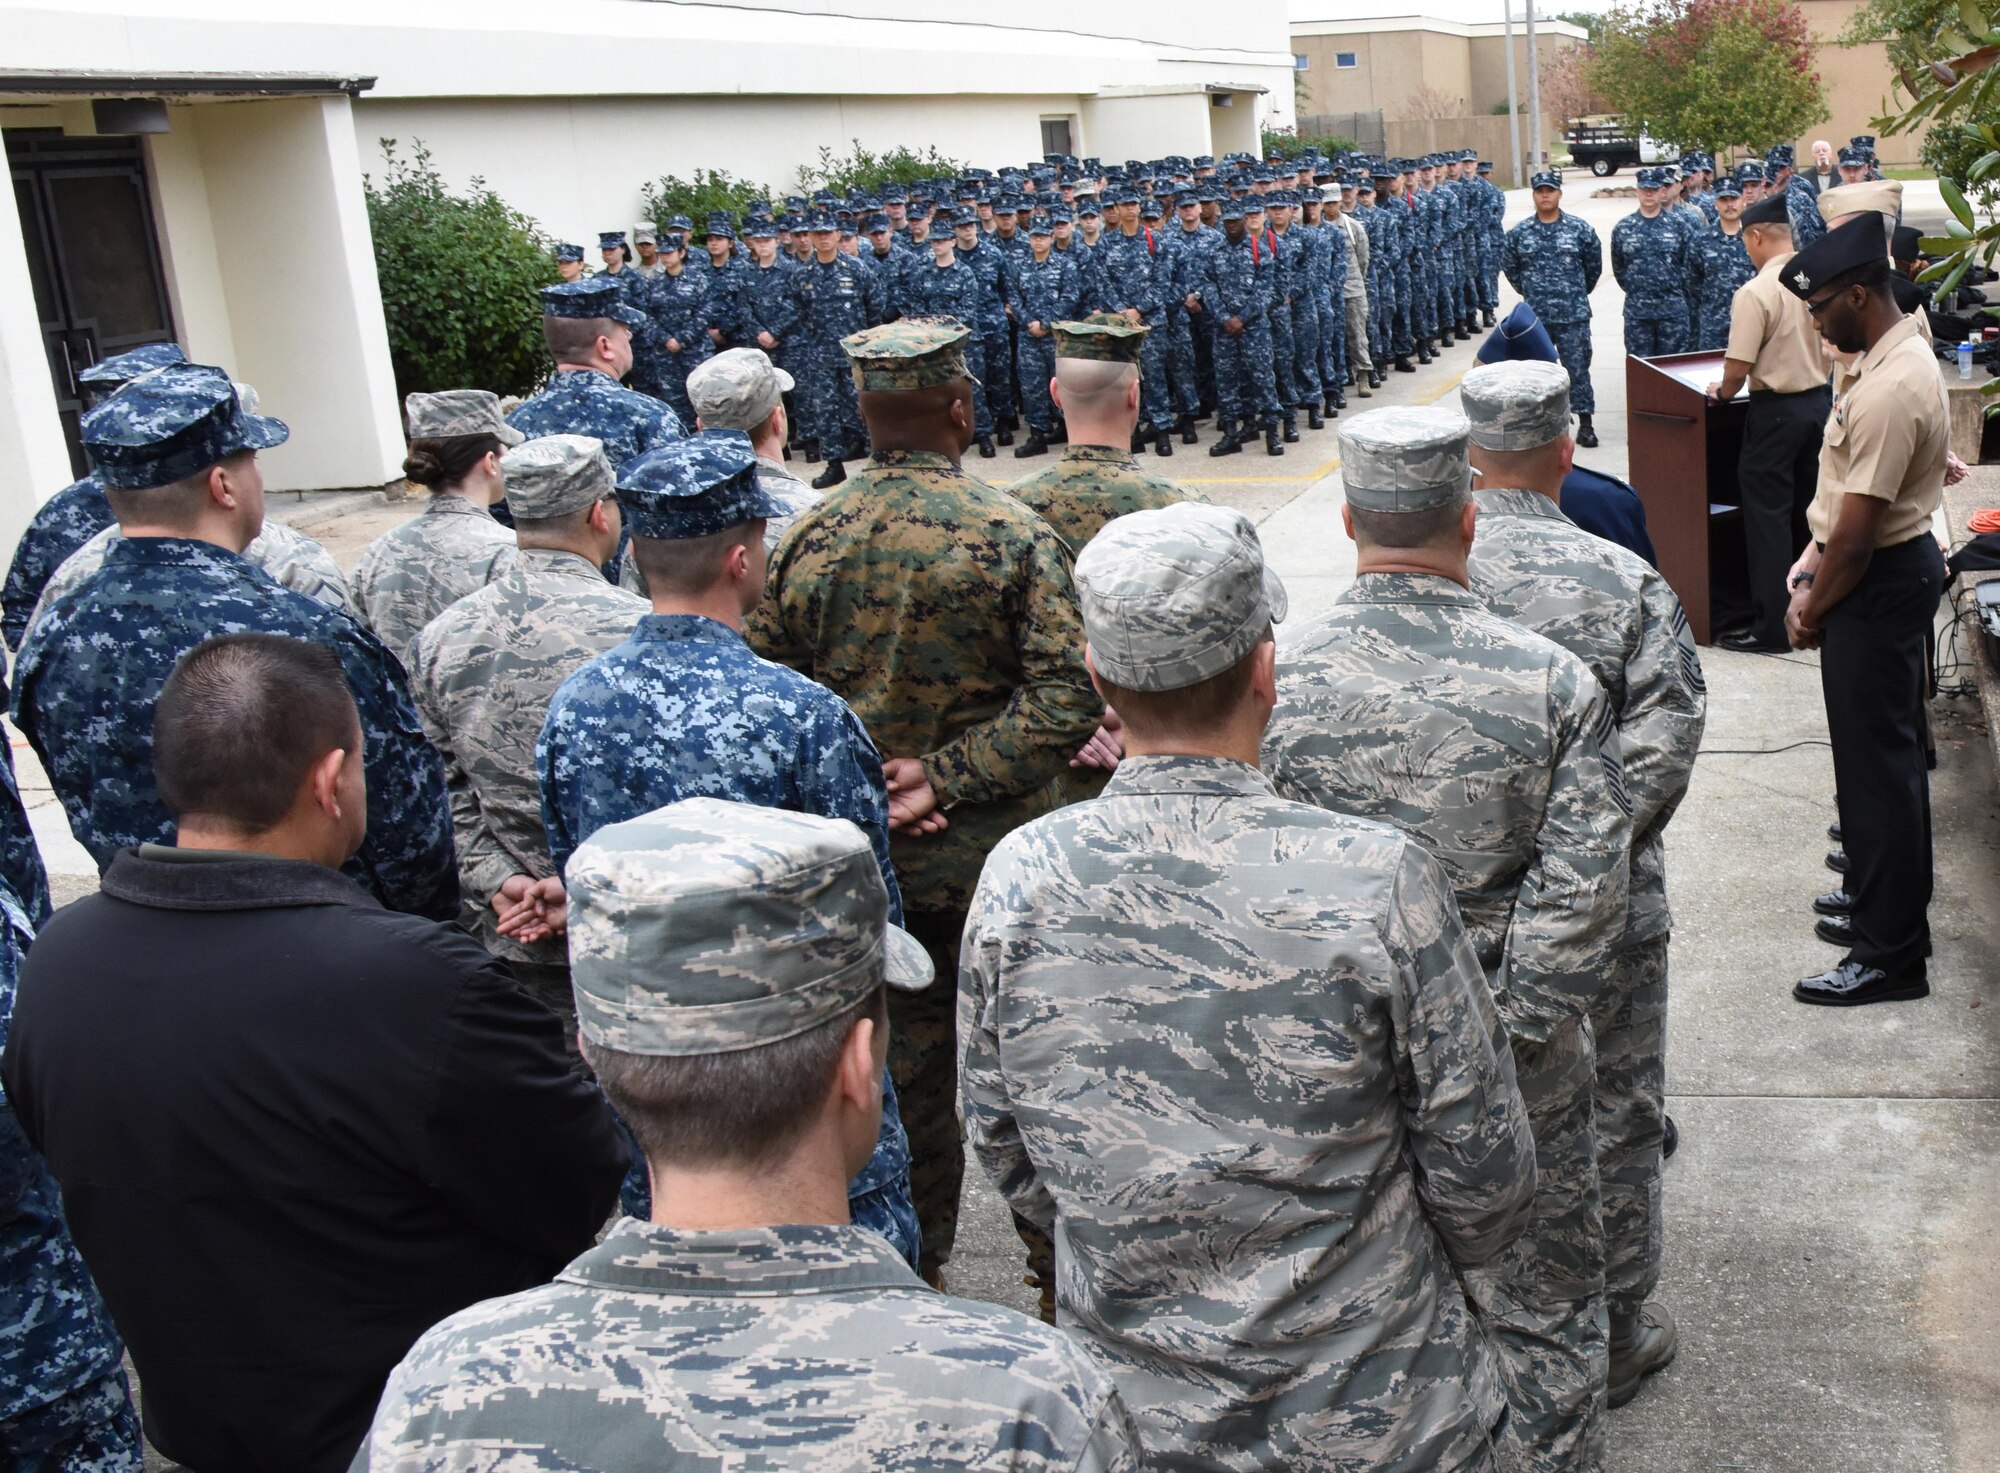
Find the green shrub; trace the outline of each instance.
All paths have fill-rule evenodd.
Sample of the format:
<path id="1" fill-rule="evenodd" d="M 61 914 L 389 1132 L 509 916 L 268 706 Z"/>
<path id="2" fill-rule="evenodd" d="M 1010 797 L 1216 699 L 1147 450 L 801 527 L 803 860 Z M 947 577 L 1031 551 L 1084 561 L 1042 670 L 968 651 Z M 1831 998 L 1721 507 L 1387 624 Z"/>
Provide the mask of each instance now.
<path id="1" fill-rule="evenodd" d="M 922 179 L 955 177 L 962 173 L 965 165 L 940 153 L 934 146 L 926 145 L 921 151 L 902 146 L 877 155 L 866 149 L 855 138 L 851 154 L 837 157 L 829 146 L 820 147 L 817 164 L 800 166 L 797 175 L 802 193 L 824 188 L 844 196 L 851 187 L 871 188 L 884 181 L 908 184 Z"/>
<path id="2" fill-rule="evenodd" d="M 696 240 L 705 240 L 707 220 L 712 212 L 724 211 L 739 219 L 750 202 L 767 197 L 761 185 L 737 179 L 723 170 L 697 169 L 690 181 L 671 175 L 642 186 L 643 215 L 660 228 L 674 215 L 686 215 L 691 222 Z"/>
<path id="3" fill-rule="evenodd" d="M 559 280 L 551 242 L 534 221 L 510 207 L 475 176 L 466 194 L 450 193 L 421 141 L 415 143 L 409 161 L 397 156 L 395 139 L 382 139 L 385 173 L 382 184 L 363 178 L 398 395 L 473 387 L 504 395 L 529 393 L 551 368 L 542 336 L 537 289 Z"/>
<path id="4" fill-rule="evenodd" d="M 1354 139 L 1339 135 L 1300 135 L 1295 128 L 1277 128 L 1267 127 L 1262 130 L 1260 158 L 1270 158 L 1273 154 L 1289 160 L 1311 150 L 1329 156 L 1356 150 L 1359 144 Z"/>

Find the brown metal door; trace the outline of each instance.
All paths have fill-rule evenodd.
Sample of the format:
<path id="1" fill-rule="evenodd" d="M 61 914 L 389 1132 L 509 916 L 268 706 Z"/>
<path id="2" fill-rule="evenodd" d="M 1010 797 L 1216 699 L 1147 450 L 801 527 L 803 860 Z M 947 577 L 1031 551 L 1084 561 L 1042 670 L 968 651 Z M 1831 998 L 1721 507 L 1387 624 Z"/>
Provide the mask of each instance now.
<path id="1" fill-rule="evenodd" d="M 92 364 L 139 345 L 174 338 L 139 145 L 127 138 L 66 138 L 53 132 L 9 132 L 7 148 L 28 263 L 55 391 L 76 476 L 88 468 L 78 440 L 78 420 L 85 405 L 76 374 Z"/>

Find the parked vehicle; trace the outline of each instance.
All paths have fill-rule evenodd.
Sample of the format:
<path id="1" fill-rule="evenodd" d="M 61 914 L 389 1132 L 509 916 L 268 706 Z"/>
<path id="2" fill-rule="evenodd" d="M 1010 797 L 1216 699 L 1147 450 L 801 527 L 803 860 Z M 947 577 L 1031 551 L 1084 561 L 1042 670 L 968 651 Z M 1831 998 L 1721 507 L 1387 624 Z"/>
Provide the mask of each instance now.
<path id="1" fill-rule="evenodd" d="M 1596 177 L 1607 177 L 1622 168 L 1671 162 L 1679 158 L 1680 150 L 1658 142 L 1641 132 L 1634 132 L 1622 118 L 1613 116 L 1579 119 L 1564 135 L 1574 165 L 1588 169 Z"/>

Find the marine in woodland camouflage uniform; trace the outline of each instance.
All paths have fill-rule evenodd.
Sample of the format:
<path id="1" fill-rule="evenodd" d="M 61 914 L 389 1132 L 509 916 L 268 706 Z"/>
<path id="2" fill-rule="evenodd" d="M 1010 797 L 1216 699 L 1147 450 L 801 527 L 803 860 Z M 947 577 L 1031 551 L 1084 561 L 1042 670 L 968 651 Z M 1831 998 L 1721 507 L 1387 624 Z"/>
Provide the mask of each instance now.
<path id="1" fill-rule="evenodd" d="M 8 1327 L 0 1346 L 0 1463 L 11 1469 L 74 1473 L 142 1473 L 143 1442 L 122 1363 L 122 1348 L 116 1329 L 71 1238 L 57 1186 L 44 1160 L 23 1134 L 4 1092 L 0 1090 L 0 1281 L 0 1322 Z M 34 927 L 15 893 L 0 887 L 0 1047 L 4 1047 L 11 1022 L 19 973 Z"/>
<path id="2" fill-rule="evenodd" d="M 565 945 L 556 936 L 525 944 L 498 934 L 492 901 L 505 882 L 516 875 L 555 876 L 544 827 L 534 749 L 555 690 L 577 669 L 625 639 L 651 608 L 643 598 L 608 584 L 593 561 L 582 552 L 534 544 L 601 504 L 612 529 L 619 527 L 612 473 L 599 441 L 585 437 L 554 434 L 511 449 L 501 462 L 519 534 L 530 542 L 498 579 L 462 598 L 429 623 L 409 647 L 410 684 L 427 733 L 442 757 L 454 824 L 461 890 L 476 934 L 530 989 L 559 1012 L 571 1012 Z"/>
<path id="3" fill-rule="evenodd" d="M 93 476 L 86 474 L 42 503 L 19 538 L 0 597 L 0 631 L 9 650 L 18 649 L 47 582 L 70 555 L 115 520 L 103 492 Z M 151 343 L 93 364 L 74 375 L 85 396 L 93 403 L 147 372 L 186 361 L 183 351 L 174 343 Z"/>
<path id="4" fill-rule="evenodd" d="M 1219 755 L 1127 756 L 1101 797 L 1035 821 L 1001 842 L 986 866 L 967 929 L 960 989 L 964 1115 L 974 1150 L 1013 1207 L 1056 1234 L 1059 1312 L 1112 1367 L 1156 1469 L 1496 1469 L 1489 1433 L 1503 1413 L 1490 1352 L 1459 1290 L 1457 1272 L 1495 1258 L 1520 1228 L 1534 1191 L 1533 1146 L 1502 1028 L 1443 873 L 1420 846 L 1389 827 L 1282 799 L 1256 766 Z M 1097 674 L 1132 692 L 1179 692 L 1255 660 L 1285 602 L 1246 517 L 1230 509 L 1186 504 L 1133 514 L 1111 525 L 1078 557 L 1078 590 Z"/>
<path id="5" fill-rule="evenodd" d="M 352 584 L 364 621 L 395 653 L 404 654 L 417 634 L 444 609 L 513 566 L 515 537 L 480 505 L 457 494 L 434 490 L 422 514 L 378 537 L 361 553 Z M 497 440 L 502 448 L 521 444 L 525 436 L 502 419 L 498 398 L 488 391 L 467 389 L 408 396 L 405 407 L 410 441 L 486 436 Z"/>
<path id="6" fill-rule="evenodd" d="M 369 797 L 369 833 L 346 871 L 390 908 L 450 921 L 457 913 L 458 893 L 441 763 L 423 736 L 400 666 L 387 649 L 350 616 L 281 587 L 227 547 L 186 536 L 117 539 L 97 572 L 54 603 L 26 639 L 17 664 L 12 717 L 37 752 L 79 840 L 102 867 L 118 849 L 144 842 L 170 842 L 173 826 L 153 784 L 151 757 L 152 706 L 179 656 L 213 634 L 246 630 L 287 635 L 327 645 L 339 656 L 355 694 L 365 737 L 364 765 Z M 82 439 L 108 492 L 138 496 L 199 474 L 232 456 L 281 444 L 289 433 L 281 421 L 247 413 L 221 370 L 188 364 L 162 370 L 132 384 L 83 416 Z"/>
<path id="7" fill-rule="evenodd" d="M 1308 626 L 1286 650 L 1263 761 L 1280 791 L 1332 810 L 1388 822 L 1420 841 L 1443 867 L 1507 1028 L 1536 1143 L 1538 1186 L 1530 1228 L 1500 1259 L 1466 1274 L 1467 1287 L 1498 1350 L 1512 1415 L 1501 1439 L 1510 1468 L 1545 1473 L 1599 1469 L 1603 1456 L 1602 1392 L 1607 1362 L 1602 1303 L 1603 1253 L 1592 1108 L 1594 1059 L 1590 1019 L 1625 927 L 1630 815 L 1608 701 L 1583 662 L 1558 646 L 1486 611 L 1460 578 L 1441 573 L 1371 572 L 1364 568 L 1334 610 Z M 1371 411 L 1340 431 L 1346 503 L 1357 516 L 1464 513 L 1469 483 L 1465 420 L 1453 411 L 1415 408 Z M 1510 403 L 1497 416 L 1503 423 L 1533 417 Z M 1568 380 L 1556 365 L 1523 368 Z"/>
<path id="8" fill-rule="evenodd" d="M 1073 556 L 1111 519 L 1136 511 L 1196 499 L 1169 480 L 1144 469 L 1128 445 L 1079 444 L 1073 437 L 1056 463 L 1009 487 L 1011 494 L 1042 516 L 1055 529 Z M 1052 323 L 1056 359 L 1076 359 L 1128 363 L 1138 372 L 1141 341 L 1151 329 L 1106 312 L 1083 320 Z"/>
<path id="9" fill-rule="evenodd" d="M 1111 1379 L 1066 1335 L 1002 1308 L 935 1295 L 871 1232 L 835 1222 L 783 1222 L 699 1232 L 626 1219 L 548 1286 L 465 1309 L 425 1335 L 391 1375 L 358 1467 L 376 1473 L 454 1466 L 552 1473 L 589 1468 L 615 1473 L 655 1466 L 858 1469 L 903 1473 L 959 1468 L 1029 1473 L 1137 1473 L 1137 1437 Z M 694 1056 L 752 1050 L 836 1021 L 885 985 L 893 992 L 927 986 L 932 970 L 912 939 L 887 924 L 888 899 L 865 837 L 843 821 L 694 798 L 598 832 L 569 866 L 579 1012 L 589 1047 L 626 1054 Z"/>
<path id="10" fill-rule="evenodd" d="M 1611 1394 L 1614 1404 L 1636 1389 L 1636 1381 L 1621 1382 L 1621 1361 L 1629 1361 L 1634 1339 L 1672 1342 L 1671 1321 L 1645 1298 L 1658 1283 L 1662 1253 L 1661 1168 L 1669 915 L 1664 870 L 1663 831 L 1686 791 L 1705 722 L 1706 688 L 1694 639 L 1678 600 L 1659 573 L 1635 553 L 1578 529 L 1547 494 L 1503 485 L 1488 475 L 1478 492 L 1479 534 L 1468 560 L 1473 589 L 1493 611 L 1549 638 L 1583 659 L 1603 686 L 1616 716 L 1619 752 L 1632 805 L 1632 861 L 1627 927 L 1592 1021 L 1597 1047 L 1596 1116 L 1606 1249 L 1606 1295 L 1611 1331 Z M 1475 368 L 1462 391 L 1475 447 L 1493 440 L 1485 377 L 1522 364 Z"/>
<path id="11" fill-rule="evenodd" d="M 889 855 L 888 808 L 880 757 L 855 714 L 832 692 L 795 671 L 756 656 L 736 628 L 700 613 L 663 611 L 658 594 L 626 638 L 570 675 L 550 700 L 534 753 L 548 846 L 557 872 L 565 871 L 577 847 L 600 829 L 689 797 L 708 796 L 848 820 L 869 835 L 897 923 L 903 906 Z M 632 461 L 617 475 L 617 496 L 634 539 L 683 540 L 708 536 L 766 518 L 783 508 L 763 498 L 747 438 L 738 431 L 708 430 Z M 909 1152 L 894 1094 L 886 1089 L 880 1138 L 871 1161 L 849 1185 L 853 1220 L 877 1231 L 915 1263 L 919 1227 L 908 1189 Z M 625 1210 L 644 1216 L 649 1193 L 642 1173 L 626 1180 Z M 754 564 L 753 596 L 762 590 L 761 567 Z"/>
<path id="12" fill-rule="evenodd" d="M 862 470 L 794 524 L 771 562 L 766 598 L 746 622 L 752 647 L 832 688 L 852 705 L 885 757 L 918 759 L 950 825 L 939 834 L 894 837 L 891 848 L 913 931 L 926 943 L 947 979 L 954 975 L 965 911 L 987 852 L 1007 831 L 1063 802 L 1068 759 L 1094 730 L 1103 707 L 1087 681 L 1067 551 L 1052 528 L 1016 500 L 964 473 L 957 454 L 939 450 L 879 450 Z M 912 1144 L 912 1184 L 924 1235 L 924 1270 L 934 1274 L 949 1256 L 955 1235 L 964 1157 L 956 1104 L 954 1023 L 951 1003 L 893 999 L 891 1062 Z M 887 395 L 963 383 L 965 328 L 955 324 L 898 321 L 844 339 L 862 393 Z M 939 432 L 964 450 L 971 427 L 946 420 Z"/>

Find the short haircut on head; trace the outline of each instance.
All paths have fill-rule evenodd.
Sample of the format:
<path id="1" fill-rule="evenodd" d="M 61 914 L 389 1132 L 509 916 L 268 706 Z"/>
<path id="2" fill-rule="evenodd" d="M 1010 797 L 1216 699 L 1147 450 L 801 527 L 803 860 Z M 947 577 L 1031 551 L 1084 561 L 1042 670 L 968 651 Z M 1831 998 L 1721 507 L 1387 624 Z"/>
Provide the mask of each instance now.
<path id="1" fill-rule="evenodd" d="M 181 479 L 164 485 L 136 490 L 105 488 L 106 497 L 114 515 L 121 524 L 133 523 L 187 531 L 193 530 L 207 504 L 209 476 L 216 466 L 211 465 Z M 225 457 L 215 464 L 234 470 L 255 455 L 254 451 L 242 450 Z"/>
<path id="2" fill-rule="evenodd" d="M 589 517 L 600 503 L 595 502 L 588 506 L 548 518 L 526 518 L 515 515 L 516 540 L 525 546 L 541 541 L 573 542 L 585 534 Z"/>
<path id="3" fill-rule="evenodd" d="M 675 539 L 633 537 L 632 552 L 650 595 L 693 598 L 716 584 L 723 556 L 733 547 L 744 546 L 763 535 L 764 523 L 761 519 L 742 523 L 702 537 Z"/>
<path id="4" fill-rule="evenodd" d="M 178 824 L 204 818 L 250 836 L 265 832 L 284 819 L 311 767 L 336 748 L 358 755 L 362 732 L 356 705 L 338 656 L 324 645 L 277 635 L 237 632 L 205 640 L 180 658 L 160 694 L 153 719 L 153 767 L 161 801 Z"/>
<path id="5" fill-rule="evenodd" d="M 630 1128 L 648 1162 L 687 1168 L 752 1168 L 780 1163 L 813 1123 L 831 1085 L 839 1056 L 853 1028 L 865 1019 L 886 1023 L 886 988 L 879 987 L 845 1011 L 793 1037 L 752 1048 L 717 1054 L 670 1056 L 627 1054 L 584 1040 L 583 1051 L 611 1103 Z"/>
<path id="6" fill-rule="evenodd" d="M 545 341 L 555 363 L 569 365 L 585 365 L 593 360 L 597 338 L 613 336 L 622 325 L 610 318 L 577 318 L 545 316 L 543 322 Z"/>
<path id="7" fill-rule="evenodd" d="M 1121 720 L 1135 731 L 1153 740 L 1193 737 L 1211 733 L 1235 713 L 1249 690 L 1258 651 L 1275 638 L 1267 624 L 1254 645 L 1232 666 L 1192 685 L 1169 691 L 1144 691 L 1123 687 L 1096 671 L 1096 679 L 1107 704 L 1117 711 Z"/>
<path id="8" fill-rule="evenodd" d="M 1085 417 L 1115 407 L 1124 397 L 1127 389 L 1139 376 L 1139 365 L 1124 362 L 1060 357 L 1056 359 L 1055 374 L 1066 405 Z"/>
<path id="9" fill-rule="evenodd" d="M 1391 512 L 1348 507 L 1358 542 L 1379 548 L 1412 549 L 1457 542 L 1467 495 L 1462 493 L 1448 503 L 1413 511 Z M 1523 457 L 1544 454 L 1545 446 L 1531 451 L 1514 453 Z"/>

